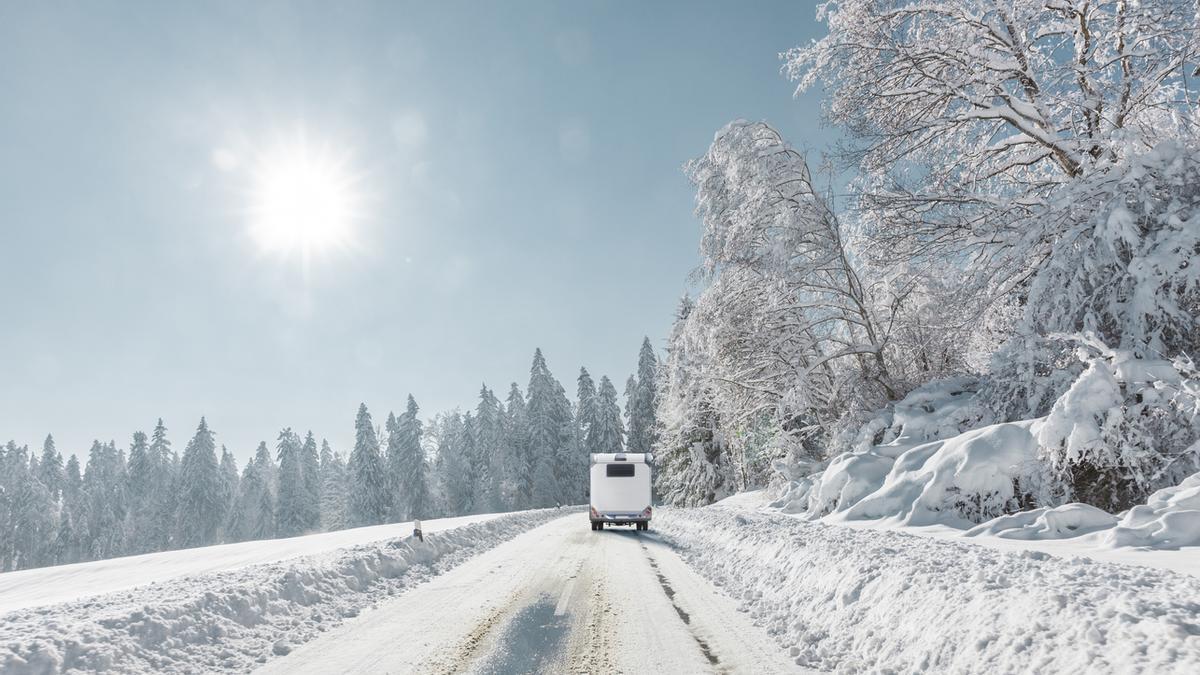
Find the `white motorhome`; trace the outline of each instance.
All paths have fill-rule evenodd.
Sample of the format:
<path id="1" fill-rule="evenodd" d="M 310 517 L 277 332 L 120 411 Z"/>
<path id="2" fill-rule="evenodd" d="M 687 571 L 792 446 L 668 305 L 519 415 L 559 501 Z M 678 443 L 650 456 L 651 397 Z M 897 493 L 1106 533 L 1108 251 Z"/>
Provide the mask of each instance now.
<path id="1" fill-rule="evenodd" d="M 616 453 L 591 454 L 590 479 L 590 511 L 589 516 L 593 530 L 601 530 L 606 523 L 612 525 L 635 525 L 637 530 L 646 530 L 652 515 L 651 500 L 651 455 L 647 453 Z"/>

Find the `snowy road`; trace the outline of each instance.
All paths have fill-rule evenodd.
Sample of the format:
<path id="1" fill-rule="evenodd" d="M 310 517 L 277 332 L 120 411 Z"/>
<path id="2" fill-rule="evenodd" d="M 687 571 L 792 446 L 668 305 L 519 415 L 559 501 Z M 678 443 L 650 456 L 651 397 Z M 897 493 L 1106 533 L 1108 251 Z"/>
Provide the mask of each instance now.
<path id="1" fill-rule="evenodd" d="M 767 634 L 736 609 L 736 604 L 691 570 L 653 534 L 619 528 L 592 533 L 583 514 L 572 514 L 531 530 L 343 624 L 259 670 L 263 673 L 397 672 L 452 673 L 607 672 L 699 673 L 704 672 L 786 673 L 798 670 Z"/>

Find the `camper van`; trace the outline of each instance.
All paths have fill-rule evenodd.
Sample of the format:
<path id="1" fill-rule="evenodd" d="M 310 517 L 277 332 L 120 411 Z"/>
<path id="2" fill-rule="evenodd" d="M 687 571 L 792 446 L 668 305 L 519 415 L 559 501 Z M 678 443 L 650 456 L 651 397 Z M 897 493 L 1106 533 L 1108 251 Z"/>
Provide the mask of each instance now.
<path id="1" fill-rule="evenodd" d="M 646 530 L 652 515 L 651 502 L 651 455 L 638 453 L 628 454 L 619 453 L 615 454 L 591 454 L 590 479 L 590 519 L 592 530 L 602 530 L 605 524 L 616 525 L 635 525 L 637 530 Z"/>

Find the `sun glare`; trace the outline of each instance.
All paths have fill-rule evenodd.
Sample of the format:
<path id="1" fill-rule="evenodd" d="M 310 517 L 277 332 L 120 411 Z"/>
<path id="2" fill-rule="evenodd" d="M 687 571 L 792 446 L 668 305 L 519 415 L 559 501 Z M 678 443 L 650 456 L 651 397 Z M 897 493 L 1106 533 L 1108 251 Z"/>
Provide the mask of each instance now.
<path id="1" fill-rule="evenodd" d="M 351 242 L 356 218 L 358 197 L 354 188 L 354 180 L 347 169 L 345 161 L 326 148 L 315 147 L 301 140 L 262 157 L 255 168 L 251 210 L 251 235 L 264 251 L 285 256 L 298 255 L 307 260 L 316 255 L 348 246 Z"/>

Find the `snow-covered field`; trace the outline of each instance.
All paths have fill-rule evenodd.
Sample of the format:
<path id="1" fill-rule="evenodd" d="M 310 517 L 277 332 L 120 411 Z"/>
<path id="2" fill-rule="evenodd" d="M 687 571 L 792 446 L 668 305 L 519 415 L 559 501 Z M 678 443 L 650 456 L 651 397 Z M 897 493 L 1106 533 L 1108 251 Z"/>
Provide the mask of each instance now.
<path id="1" fill-rule="evenodd" d="M 411 523 L 395 524 L 300 537 L 174 551 L 0 575 L 0 673 L 49 673 L 76 669 L 85 671 L 156 672 L 245 671 L 302 643 L 376 604 L 534 526 L 565 514 L 563 510 L 548 510 L 425 521 L 426 542 L 413 540 Z"/>
<path id="2" fill-rule="evenodd" d="M 963 541 L 951 541 L 885 530 L 864 530 L 749 510 L 753 497 L 703 509 L 662 509 L 656 521 L 657 530 L 703 575 L 729 593 L 803 665 L 849 672 L 1108 672 L 1191 673 L 1200 670 L 1200 578 L 1160 569 L 1100 562 L 1086 557 L 1057 557 L 1038 551 L 1004 551 Z"/>
<path id="3" fill-rule="evenodd" d="M 0 614 L 24 608 L 64 602 L 177 578 L 231 570 L 250 565 L 269 563 L 412 535 L 412 522 L 349 529 L 291 538 L 252 541 L 193 549 L 177 550 L 74 564 L 40 568 L 0 574 Z M 435 532 L 492 519 L 501 514 L 485 514 L 423 521 L 424 532 Z"/>

